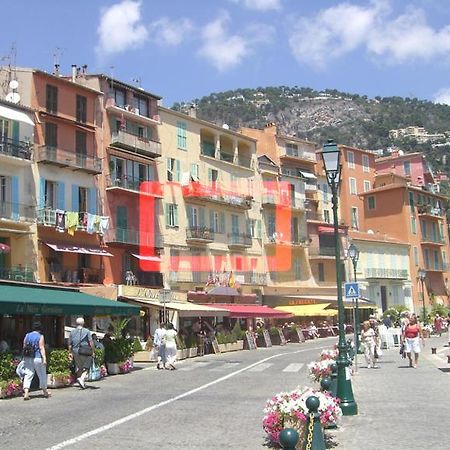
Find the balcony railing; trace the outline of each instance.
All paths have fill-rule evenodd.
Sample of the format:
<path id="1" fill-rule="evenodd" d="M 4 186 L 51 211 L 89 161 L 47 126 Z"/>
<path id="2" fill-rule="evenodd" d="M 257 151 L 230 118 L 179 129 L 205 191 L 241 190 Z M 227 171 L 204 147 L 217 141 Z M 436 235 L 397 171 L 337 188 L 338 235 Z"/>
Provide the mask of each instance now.
<path id="1" fill-rule="evenodd" d="M 241 283 L 241 284 L 260 285 L 266 285 L 267 283 L 267 274 L 263 273 L 257 273 L 250 271 L 246 271 L 248 272 L 235 272 L 235 280 Z"/>
<path id="2" fill-rule="evenodd" d="M 0 279 L 7 280 L 17 281 L 34 282 L 36 281 L 34 273 L 35 273 L 35 269 L 27 267 L 15 266 L 10 268 L 0 267 Z"/>
<path id="3" fill-rule="evenodd" d="M 79 170 L 94 174 L 102 173 L 101 160 L 95 157 L 75 152 L 77 151 L 69 151 L 51 146 L 44 146 L 39 148 L 37 154 L 37 161 L 39 162 L 51 164 L 61 167 L 68 167 L 74 170 Z"/>
<path id="4" fill-rule="evenodd" d="M 113 176 L 107 178 L 107 188 L 114 188 L 125 189 L 141 193 L 145 193 L 157 197 L 163 197 L 163 187 L 160 183 L 156 181 L 144 180 L 140 178 L 124 175 L 119 177 Z"/>
<path id="5" fill-rule="evenodd" d="M 214 240 L 214 234 L 213 230 L 210 229 L 205 227 L 191 227 L 186 229 L 186 240 L 192 241 L 209 242 L 213 242 Z"/>
<path id="6" fill-rule="evenodd" d="M 133 151 L 141 154 L 145 156 L 156 157 L 161 156 L 161 142 L 138 136 L 123 130 L 118 131 L 112 132 L 111 137 L 111 145 Z"/>
<path id="7" fill-rule="evenodd" d="M 30 142 L 17 141 L 7 138 L 0 138 L 0 154 L 4 155 L 11 156 L 27 160 L 32 160 L 32 152 L 33 146 Z"/>
<path id="8" fill-rule="evenodd" d="M 253 161 L 250 157 L 239 154 L 239 152 L 235 157 L 235 153 L 230 153 L 220 149 L 219 152 L 219 159 L 226 162 L 238 165 L 239 166 L 249 168 L 253 168 Z M 203 142 L 201 145 L 201 153 L 202 155 L 214 158 L 216 157 L 214 145 L 205 145 Z"/>
<path id="9" fill-rule="evenodd" d="M 305 208 L 305 202 L 301 199 L 295 198 L 295 199 L 287 197 L 282 196 L 277 192 L 265 192 L 262 196 L 262 204 L 272 206 L 280 206 L 293 209 L 302 210 Z"/>
<path id="10" fill-rule="evenodd" d="M 151 233 L 145 232 L 141 232 L 138 230 L 133 229 L 117 228 L 112 228 L 107 231 L 104 238 L 105 242 L 112 243 L 116 243 L 134 245 L 138 245 L 151 247 L 158 248 L 163 248 L 163 241 L 162 236 Z"/>
<path id="11" fill-rule="evenodd" d="M 95 268 L 78 268 L 68 267 L 53 263 L 49 265 L 50 282 L 57 282 L 76 284 L 103 284 L 104 274 L 103 269 Z"/>
<path id="12" fill-rule="evenodd" d="M 277 233 L 271 233 L 273 234 L 268 234 L 267 241 L 264 243 L 267 245 L 294 246 L 305 247 L 309 246 L 309 240 L 305 237 L 301 237 L 295 236 L 288 239 L 281 237 L 274 237 L 273 235 Z"/>
<path id="13" fill-rule="evenodd" d="M 448 270 L 448 264 L 446 263 L 441 263 L 437 264 L 431 265 L 426 266 L 426 270 L 429 271 L 433 271 L 444 272 Z"/>
<path id="14" fill-rule="evenodd" d="M 289 149 L 288 151 L 286 148 L 284 154 L 281 154 L 281 157 L 292 158 L 298 158 L 304 160 L 315 162 L 316 161 L 316 157 L 315 153 L 306 152 L 302 150 L 300 150 L 294 151 Z"/>
<path id="15" fill-rule="evenodd" d="M 252 245 L 252 236 L 245 233 L 229 233 L 228 236 L 228 246 L 243 247 L 251 247 Z"/>
<path id="16" fill-rule="evenodd" d="M 421 240 L 423 244 L 440 245 L 445 245 L 446 243 L 445 239 L 440 236 L 425 236 L 422 234 Z"/>
<path id="17" fill-rule="evenodd" d="M 251 209 L 252 205 L 253 197 L 223 190 L 218 184 L 210 186 L 203 185 L 197 182 L 192 182 L 188 185 L 182 187 L 183 196 L 187 198 L 213 202 L 248 210 Z"/>
<path id="18" fill-rule="evenodd" d="M 26 205 L 18 203 L 6 202 L 0 202 L 0 218 L 10 220 L 21 222 L 34 222 L 36 219 L 36 209 L 34 206 Z"/>
<path id="19" fill-rule="evenodd" d="M 139 270 L 131 271 L 132 270 L 122 272 L 122 278 L 123 282 L 127 285 L 136 285 L 141 286 L 158 288 L 163 287 L 163 275 L 159 272 L 148 272 Z"/>
<path id="20" fill-rule="evenodd" d="M 427 216 L 441 218 L 445 215 L 445 213 L 442 209 L 438 208 L 434 208 L 430 205 L 418 205 L 417 208 L 419 216 Z"/>
<path id="21" fill-rule="evenodd" d="M 306 214 L 306 219 L 312 221 L 324 222 L 324 219 L 322 214 L 317 212 L 309 211 Z"/>
<path id="22" fill-rule="evenodd" d="M 365 277 L 368 278 L 396 279 L 408 279 L 408 269 L 398 269 L 376 268 L 367 268 L 365 271 Z"/>
<path id="23" fill-rule="evenodd" d="M 305 190 L 308 191 L 316 191 L 318 190 L 317 185 L 318 184 L 309 183 L 305 183 Z"/>
<path id="24" fill-rule="evenodd" d="M 335 248 L 333 247 L 310 247 L 309 250 L 309 255 L 312 256 L 327 256 L 334 257 L 335 255 Z M 343 252 L 341 250 L 341 257 L 343 256 Z"/>
<path id="25" fill-rule="evenodd" d="M 37 210 L 37 223 L 44 226 L 55 227 L 56 225 L 56 209 L 50 208 L 43 208 Z M 77 212 L 78 216 L 78 219 L 76 227 L 76 231 L 88 231 L 88 221 L 89 213 L 85 212 Z M 100 225 L 96 221 L 92 225 L 92 231 L 96 233 L 101 233 Z M 68 225 L 65 222 L 64 226 Z M 67 215 L 65 219 L 67 221 Z M 70 212 L 69 210 L 65 212 Z"/>
<path id="26" fill-rule="evenodd" d="M 178 282 L 197 283 L 202 284 L 207 282 L 209 275 L 210 277 L 210 272 L 200 271 L 193 270 L 192 272 L 184 271 L 173 271 L 169 272 L 169 278 L 170 282 L 174 283 Z"/>

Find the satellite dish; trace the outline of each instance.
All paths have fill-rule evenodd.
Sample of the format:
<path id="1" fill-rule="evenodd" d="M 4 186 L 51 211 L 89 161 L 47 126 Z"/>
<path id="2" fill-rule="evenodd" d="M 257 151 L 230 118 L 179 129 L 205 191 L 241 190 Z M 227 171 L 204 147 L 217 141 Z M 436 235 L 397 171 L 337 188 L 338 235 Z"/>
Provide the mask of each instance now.
<path id="1" fill-rule="evenodd" d="M 11 92 L 6 95 L 6 100 L 10 102 L 15 104 L 19 103 L 20 99 L 21 99 L 20 95 L 16 92 Z"/>
<path id="2" fill-rule="evenodd" d="M 19 84 L 17 80 L 11 80 L 9 84 L 10 89 L 14 90 L 18 88 L 19 86 Z"/>

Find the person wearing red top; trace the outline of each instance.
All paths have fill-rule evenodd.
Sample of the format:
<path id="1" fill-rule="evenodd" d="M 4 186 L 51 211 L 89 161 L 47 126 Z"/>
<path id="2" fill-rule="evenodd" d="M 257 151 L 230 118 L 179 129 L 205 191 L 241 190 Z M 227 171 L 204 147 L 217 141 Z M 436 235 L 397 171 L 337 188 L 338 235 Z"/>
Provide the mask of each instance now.
<path id="1" fill-rule="evenodd" d="M 421 352 L 419 336 L 422 340 L 423 347 L 425 344 L 422 331 L 420 326 L 417 321 L 417 317 L 415 315 L 411 315 L 409 319 L 409 324 L 406 325 L 403 331 L 402 337 L 402 341 L 405 347 L 405 351 L 408 357 L 409 361 L 409 366 L 412 367 L 417 368 L 419 353 Z M 412 353 L 414 353 L 414 364 L 412 358 Z"/>

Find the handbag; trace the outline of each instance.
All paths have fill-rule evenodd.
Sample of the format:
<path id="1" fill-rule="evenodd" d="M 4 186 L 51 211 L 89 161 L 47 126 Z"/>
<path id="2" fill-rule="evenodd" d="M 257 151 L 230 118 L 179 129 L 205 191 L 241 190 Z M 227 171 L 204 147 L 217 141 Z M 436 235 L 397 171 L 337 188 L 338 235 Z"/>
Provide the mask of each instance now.
<path id="1" fill-rule="evenodd" d="M 378 351 L 377 352 L 377 348 L 375 345 L 374 352 L 374 358 L 377 359 L 379 358 Z"/>
<path id="2" fill-rule="evenodd" d="M 29 357 L 34 358 L 35 354 L 35 349 L 33 345 L 26 340 L 25 339 L 25 343 L 23 347 L 23 356 L 25 357 Z M 26 336 L 27 339 L 28 335 L 28 333 Z"/>
<path id="3" fill-rule="evenodd" d="M 78 350 L 78 354 L 84 356 L 92 356 L 93 354 L 93 349 L 89 344 L 89 342 L 87 345 L 83 345 L 81 339 L 82 329 L 80 329 L 80 346 Z"/>
<path id="4" fill-rule="evenodd" d="M 101 377 L 100 367 L 96 366 L 94 360 L 89 370 L 88 380 L 91 381 L 96 381 L 100 379 Z"/>

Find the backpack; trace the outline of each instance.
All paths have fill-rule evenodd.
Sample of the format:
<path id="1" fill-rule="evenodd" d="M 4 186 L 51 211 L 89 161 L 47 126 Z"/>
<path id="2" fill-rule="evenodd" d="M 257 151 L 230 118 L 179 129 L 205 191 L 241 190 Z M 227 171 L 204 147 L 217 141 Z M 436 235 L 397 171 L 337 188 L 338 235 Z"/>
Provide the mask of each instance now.
<path id="1" fill-rule="evenodd" d="M 26 357 L 30 357 L 34 358 L 35 354 L 35 350 L 34 346 L 30 343 L 26 341 L 25 340 L 25 344 L 23 348 L 23 356 Z"/>

